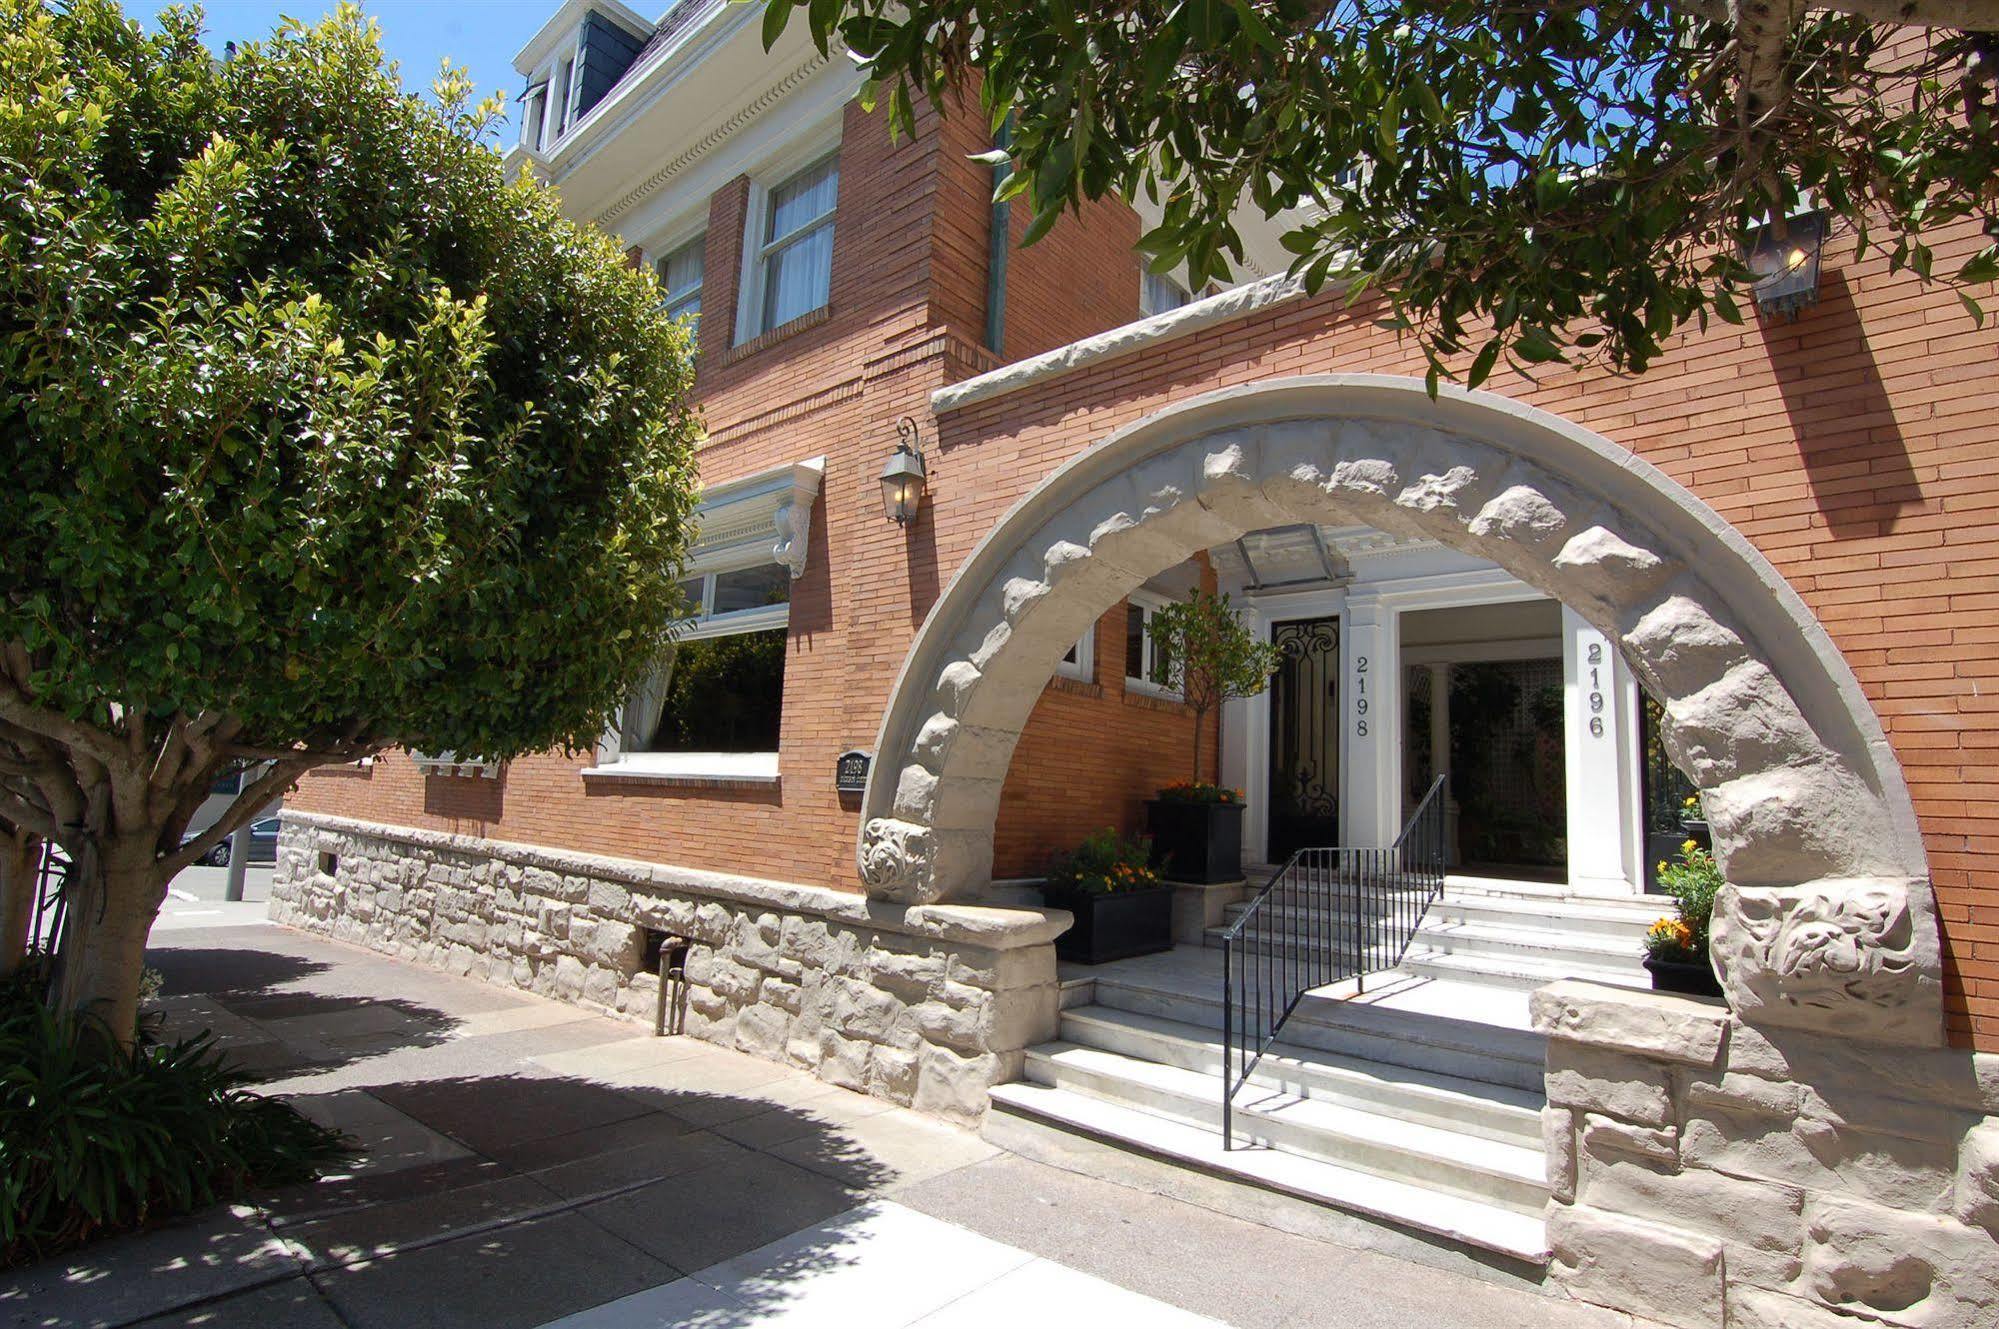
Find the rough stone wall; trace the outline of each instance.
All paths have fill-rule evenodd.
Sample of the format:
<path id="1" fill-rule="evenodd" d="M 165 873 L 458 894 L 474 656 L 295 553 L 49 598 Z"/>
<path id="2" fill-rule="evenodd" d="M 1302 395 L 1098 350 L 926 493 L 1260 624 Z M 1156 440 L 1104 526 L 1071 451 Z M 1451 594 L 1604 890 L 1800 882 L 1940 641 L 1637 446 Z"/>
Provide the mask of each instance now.
<path id="1" fill-rule="evenodd" d="M 1999 1322 L 1999 1102 L 1999 1057 L 1962 1051 L 1909 1051 L 1795 1031 L 1758 1030 L 1713 1003 L 1564 981 L 1534 994 L 1535 1025 L 1549 1035 L 1545 1132 L 1553 1198 L 1548 1210 L 1553 1282 L 1575 1296 L 1677 1325 L 1739 1329 L 1851 1329 L 1871 1323 L 1932 1329 L 1986 1329 Z"/>
<path id="2" fill-rule="evenodd" d="M 812 1072 L 824 1080 L 971 1126 L 983 1115 L 990 1084 L 1018 1077 L 1024 1047 L 1053 1036 L 1058 1002 L 1052 937 L 1068 916 L 1019 910 L 872 910 L 851 894 L 653 867 L 634 862 L 290 813 L 281 832 L 270 910 L 272 920 L 453 972 L 651 1023 L 659 994 L 656 973 L 640 971 L 647 928 L 689 938 L 680 1032 Z"/>

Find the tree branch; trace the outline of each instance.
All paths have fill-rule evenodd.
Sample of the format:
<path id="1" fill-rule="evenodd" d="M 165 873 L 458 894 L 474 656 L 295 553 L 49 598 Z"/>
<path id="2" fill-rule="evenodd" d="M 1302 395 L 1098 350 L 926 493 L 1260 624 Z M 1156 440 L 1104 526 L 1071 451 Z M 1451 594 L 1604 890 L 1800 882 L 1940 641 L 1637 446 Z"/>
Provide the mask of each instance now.
<path id="1" fill-rule="evenodd" d="M 164 877 L 169 877 L 196 861 L 254 818 L 268 804 L 281 796 L 302 774 L 316 766 L 328 763 L 331 759 L 313 755 L 275 764 L 263 775 L 244 789 L 216 823 L 158 861 Z"/>

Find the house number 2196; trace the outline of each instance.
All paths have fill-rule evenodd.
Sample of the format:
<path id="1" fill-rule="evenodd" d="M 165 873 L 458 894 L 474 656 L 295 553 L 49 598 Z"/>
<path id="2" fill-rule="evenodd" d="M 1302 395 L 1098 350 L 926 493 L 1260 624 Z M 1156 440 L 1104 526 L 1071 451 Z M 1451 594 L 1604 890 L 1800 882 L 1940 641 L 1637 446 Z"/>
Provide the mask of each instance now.
<path id="1" fill-rule="evenodd" d="M 1603 647 L 1601 643 L 1593 642 L 1588 645 L 1586 660 L 1589 667 L 1589 691 L 1587 695 L 1587 702 L 1590 712 L 1588 727 L 1589 733 L 1595 737 L 1603 736 L 1605 729 L 1602 713 L 1605 705 L 1605 698 L 1601 689 L 1600 672 L 1603 661 Z"/>
<path id="2" fill-rule="evenodd" d="M 1369 733 L 1368 716 L 1370 705 L 1367 695 L 1367 676 L 1369 668 L 1369 659 L 1365 656 L 1355 656 L 1355 696 L 1356 736 L 1365 738 Z"/>

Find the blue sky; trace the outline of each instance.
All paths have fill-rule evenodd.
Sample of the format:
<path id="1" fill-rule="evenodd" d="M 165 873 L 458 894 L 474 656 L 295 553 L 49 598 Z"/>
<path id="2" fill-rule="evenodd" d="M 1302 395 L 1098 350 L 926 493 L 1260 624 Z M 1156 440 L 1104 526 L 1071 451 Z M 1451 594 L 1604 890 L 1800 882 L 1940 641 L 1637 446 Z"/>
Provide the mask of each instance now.
<path id="1" fill-rule="evenodd" d="M 417 89 L 427 89 L 441 59 L 447 56 L 473 73 L 480 97 L 499 91 L 512 103 L 522 84 L 511 68 L 511 59 L 556 8 L 560 0 L 364 0 L 363 9 L 379 21 L 388 55 L 400 63 L 405 84 Z M 268 36 L 283 15 L 314 20 L 333 7 L 335 0 L 207 0 L 203 7 L 209 44 L 219 50 L 226 41 L 246 42 Z M 158 0 L 124 0 L 128 12 L 138 17 L 167 7 Z"/>

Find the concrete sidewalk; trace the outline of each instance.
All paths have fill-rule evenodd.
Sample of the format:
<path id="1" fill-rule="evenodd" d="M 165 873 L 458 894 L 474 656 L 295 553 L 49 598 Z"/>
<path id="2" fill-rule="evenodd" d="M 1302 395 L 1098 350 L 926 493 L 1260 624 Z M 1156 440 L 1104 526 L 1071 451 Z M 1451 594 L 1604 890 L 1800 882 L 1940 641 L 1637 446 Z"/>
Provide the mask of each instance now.
<path id="1" fill-rule="evenodd" d="M 223 1329 L 482 1329 L 803 1326 L 1148 1325 L 1592 1326 L 1625 1324 L 1624 1318 L 1277 1231 L 1180 1201 L 1006 1156 L 973 1135 L 761 1060 L 684 1038 L 656 1039 L 630 1024 L 267 925 L 177 929 L 158 938 L 148 961 L 165 973 L 168 1033 L 212 1029 L 222 1046 L 309 1113 L 358 1137 L 365 1151 L 351 1172 L 168 1228 L 112 1240 L 0 1278 L 0 1326 L 217 1326 Z"/>

